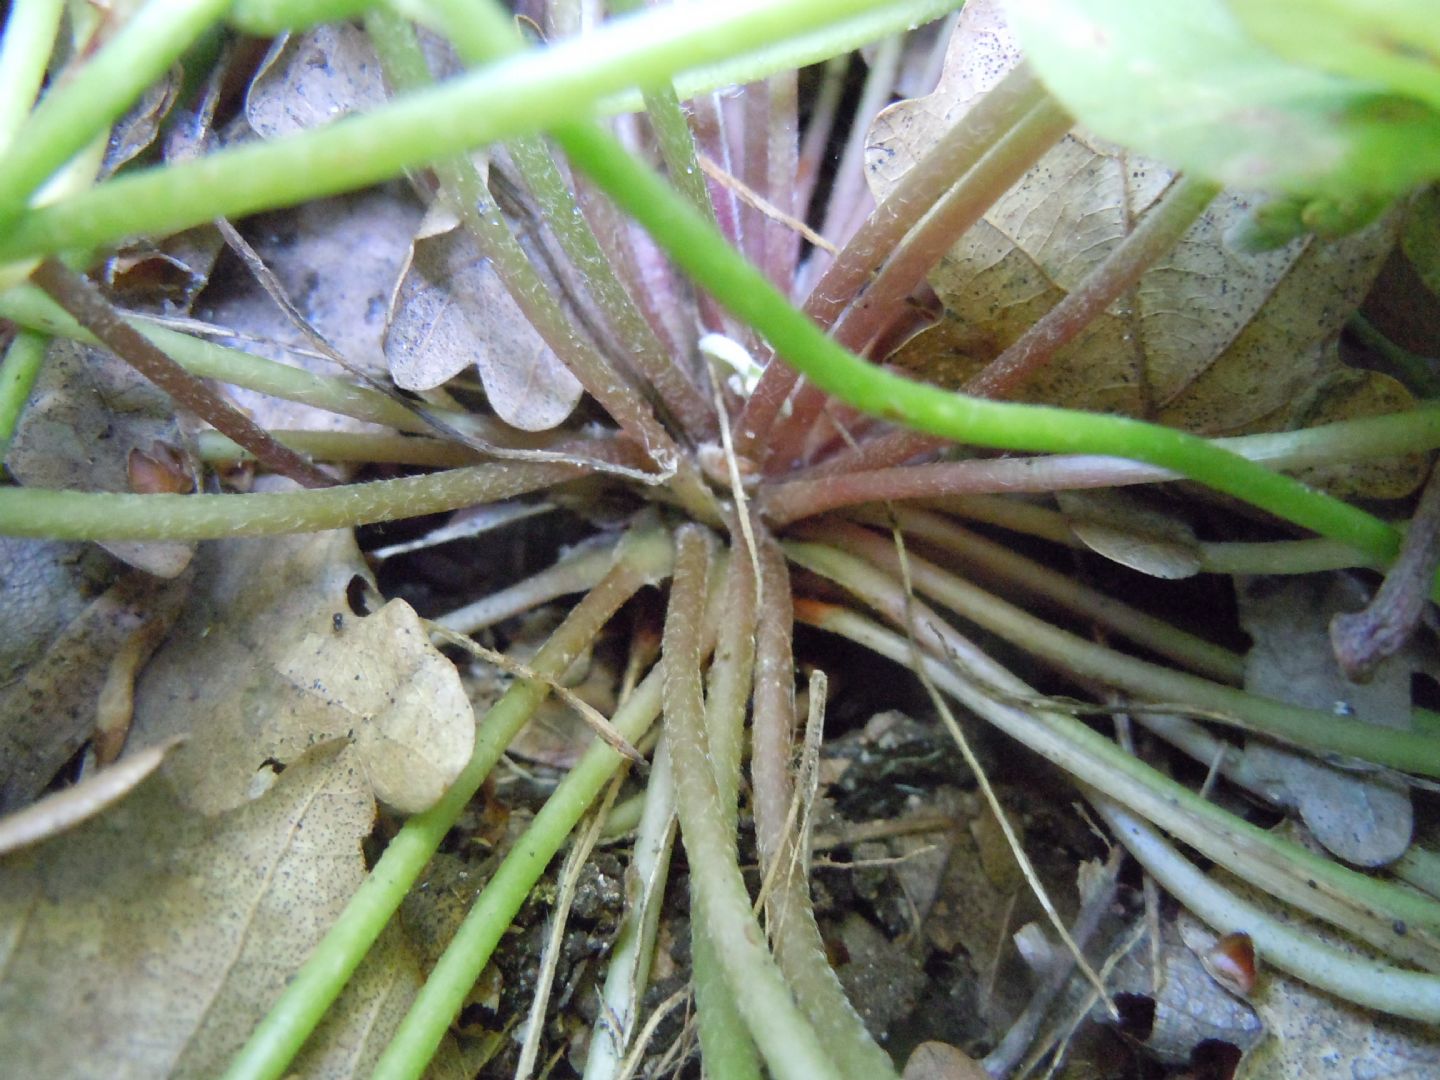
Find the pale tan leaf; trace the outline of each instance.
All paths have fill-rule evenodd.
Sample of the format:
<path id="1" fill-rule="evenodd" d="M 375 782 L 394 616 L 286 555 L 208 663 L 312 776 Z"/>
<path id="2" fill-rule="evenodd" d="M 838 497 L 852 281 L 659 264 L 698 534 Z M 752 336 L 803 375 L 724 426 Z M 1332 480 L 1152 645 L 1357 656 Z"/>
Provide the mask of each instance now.
<path id="1" fill-rule="evenodd" d="M 334 741 L 301 757 L 258 800 L 211 819 L 187 809 L 174 777 L 163 771 L 99 819 L 4 862 L 0 882 L 0 1056 L 12 1076 L 217 1077 L 366 874 L 360 843 L 371 827 L 375 809 L 354 749 Z M 353 979 L 295 1066 L 307 1077 L 365 1076 L 419 986 L 418 966 L 398 931 L 390 931 Z"/>
<path id="2" fill-rule="evenodd" d="M 313 201 L 298 208 L 256 216 L 243 223 L 244 236 L 300 313 L 350 365 L 381 379 L 387 371 L 381 345 L 387 299 L 403 267 L 411 239 L 423 212 L 412 194 L 401 185 L 388 185 L 358 193 Z M 207 290 L 195 314 L 205 321 L 225 328 L 234 337 L 218 336 L 221 342 L 326 376 L 354 379 L 336 364 L 320 355 L 248 272 L 238 280 L 227 280 Z M 384 429 L 333 412 L 239 388 L 228 388 L 230 396 L 262 424 L 273 429 L 295 428 L 376 432 Z"/>
<path id="3" fill-rule="evenodd" d="M 197 590 L 166 644 L 155 655 L 136 688 L 132 745 L 145 745 L 183 732 L 193 735 L 171 764 L 189 806 L 213 814 L 242 804 L 267 784 L 274 763 L 283 767 L 317 743 L 340 737 L 354 742 L 357 760 L 379 797 L 406 813 L 431 805 L 468 760 L 473 744 L 473 714 L 453 665 L 431 646 L 409 606 L 397 601 L 366 617 L 352 614 L 345 593 L 353 577 L 367 573 L 350 533 L 335 532 L 263 541 L 238 540 L 203 545 L 197 555 Z"/>
<path id="4" fill-rule="evenodd" d="M 94 816 L 125 797 L 163 762 L 165 756 L 177 744 L 177 740 L 149 748 L 88 776 L 72 786 L 53 793 L 23 809 L 0 818 L 0 855 L 5 855 L 57 835 Z"/>
<path id="5" fill-rule="evenodd" d="M 384 349 L 396 384 L 410 390 L 430 390 L 475 364 L 491 404 L 500 419 L 522 430 L 537 431 L 557 426 L 571 413 L 581 394 L 581 386 L 525 318 L 491 266 L 452 212 L 440 205 L 433 206 L 416 238 L 409 262 L 392 299 Z"/>

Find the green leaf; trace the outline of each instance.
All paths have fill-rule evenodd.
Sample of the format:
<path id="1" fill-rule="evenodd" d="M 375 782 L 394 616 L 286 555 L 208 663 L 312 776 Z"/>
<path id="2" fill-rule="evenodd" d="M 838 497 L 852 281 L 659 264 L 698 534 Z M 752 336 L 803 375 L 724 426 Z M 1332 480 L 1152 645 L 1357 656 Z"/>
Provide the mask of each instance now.
<path id="1" fill-rule="evenodd" d="M 1432 0 L 1247 0 L 1227 0 L 1231 11 L 1248 32 L 1283 58 L 1328 72 L 1381 84 L 1397 93 L 1412 96 L 1440 109 L 1440 13 Z"/>
<path id="2" fill-rule="evenodd" d="M 1384 84 L 1329 73 L 1279 57 L 1249 36 L 1223 0 L 1190 0 L 1182 4 L 1155 4 L 1140 0 L 1014 0 L 1010 14 L 1023 47 L 1046 85 L 1082 122 L 1102 136 L 1235 189 L 1321 197 L 1345 204 L 1371 197 L 1395 196 L 1440 174 L 1440 112 L 1415 98 L 1390 92 Z"/>

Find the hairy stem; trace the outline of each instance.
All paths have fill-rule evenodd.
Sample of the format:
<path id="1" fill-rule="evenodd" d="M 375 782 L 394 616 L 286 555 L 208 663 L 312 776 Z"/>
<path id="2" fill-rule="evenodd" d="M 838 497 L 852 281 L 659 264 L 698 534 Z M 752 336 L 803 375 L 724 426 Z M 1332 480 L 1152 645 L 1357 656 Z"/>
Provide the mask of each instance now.
<path id="1" fill-rule="evenodd" d="M 774 882 L 766 900 L 767 922 L 777 961 L 798 1002 L 847 1080 L 869 1080 L 895 1076 L 889 1056 L 875 1043 L 845 993 L 830 963 L 816 922 L 806 877 L 808 862 L 789 823 L 794 787 L 791 778 L 794 722 L 793 617 L 790 581 L 782 550 L 768 533 L 761 533 L 760 550 L 764 595 L 757 628 L 757 662 L 751 761 L 756 837 L 763 870 Z"/>
<path id="2" fill-rule="evenodd" d="M 1051 407 L 994 402 L 946 392 L 875 367 L 832 341 L 735 252 L 663 181 L 602 132 L 574 128 L 558 136 L 572 160 L 645 227 L 679 265 L 744 320 L 766 335 L 777 351 L 819 387 L 865 413 L 900 422 L 919 431 L 998 449 L 1107 453 L 1170 469 L 1388 562 L 1399 549 L 1399 532 L 1366 512 L 1250 462 L 1191 434 L 1135 420 Z"/>
<path id="3" fill-rule="evenodd" d="M 132 495 L 0 487 L 0 534 L 78 540 L 210 539 L 320 531 L 434 513 L 515 496 L 581 476 L 585 470 L 569 464 L 511 463 L 454 469 L 434 474 L 306 491 L 216 495 Z"/>
<path id="4" fill-rule="evenodd" d="M 783 979 L 767 951 L 738 867 L 736 842 L 707 751 L 699 657 L 699 629 L 696 613 L 701 608 L 706 542 L 702 530 L 688 526 L 677 533 L 676 573 L 664 632 L 666 729 L 675 766 L 678 809 L 693 881 L 711 941 L 722 945 L 717 957 L 751 1033 L 775 1076 L 811 1080 L 839 1076 L 807 1019 L 799 1012 Z"/>
<path id="5" fill-rule="evenodd" d="M 824 511 L 867 502 L 1007 492 L 1037 492 L 1158 482 L 1182 478 L 1180 472 L 1151 464 L 1089 454 L 1074 454 L 1040 458 L 971 459 L 839 474 L 824 466 L 813 469 L 792 480 L 769 485 L 760 499 L 766 515 L 774 524 L 786 524 Z M 1208 445 L 1280 470 L 1339 461 L 1356 461 L 1426 450 L 1440 446 L 1440 407 L 1426 406 L 1394 414 L 1344 421 L 1298 431 L 1217 439 Z"/>
<path id="6" fill-rule="evenodd" d="M 680 71 L 723 60 L 836 23 L 848 15 L 893 10 L 909 16 L 917 5 L 869 0 L 756 0 L 747 3 L 657 8 L 541 50 L 527 52 L 440 86 L 411 94 L 366 114 L 277 140 L 229 149 L 189 162 L 146 170 L 109 181 L 54 206 L 25 212 L 0 239 L 0 261 L 59 251 L 91 248 L 136 235 L 164 235 L 223 216 L 232 218 L 365 187 L 441 157 L 573 119 L 586 105 L 624 88 L 667 80 Z"/>

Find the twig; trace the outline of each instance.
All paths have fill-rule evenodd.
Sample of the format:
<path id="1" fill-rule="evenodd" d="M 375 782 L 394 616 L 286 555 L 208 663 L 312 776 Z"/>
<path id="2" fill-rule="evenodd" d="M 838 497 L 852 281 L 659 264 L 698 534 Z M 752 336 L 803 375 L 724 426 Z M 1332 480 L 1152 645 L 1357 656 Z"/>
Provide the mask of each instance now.
<path id="1" fill-rule="evenodd" d="M 1357 682 L 1367 681 L 1381 662 L 1402 648 L 1418 626 L 1431 581 L 1440 565 L 1440 465 L 1432 470 L 1398 556 L 1369 605 L 1362 612 L 1337 614 L 1330 623 L 1330 636 L 1335 656 L 1346 677 Z"/>

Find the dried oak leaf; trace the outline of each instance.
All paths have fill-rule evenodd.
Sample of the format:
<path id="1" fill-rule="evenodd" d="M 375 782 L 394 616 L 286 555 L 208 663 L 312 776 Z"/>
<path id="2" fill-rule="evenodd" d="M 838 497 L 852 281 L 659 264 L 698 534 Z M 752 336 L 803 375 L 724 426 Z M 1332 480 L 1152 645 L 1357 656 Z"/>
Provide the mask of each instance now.
<path id="1" fill-rule="evenodd" d="M 1314 390 L 1344 372 L 1334 343 L 1345 320 L 1356 309 L 1394 241 L 1394 215 L 1337 242 L 1302 239 L 1278 251 L 1243 255 L 1224 240 L 1253 204 L 1245 195 L 1226 191 L 1216 198 L 1173 248 L 1143 275 L 1138 284 L 1017 388 L 1016 398 L 1141 417 L 1207 435 L 1286 428 Z M 1171 170 L 1075 129 L 1051 150 L 960 239 L 929 276 L 945 310 L 939 324 L 914 337 L 891 360 L 919 376 L 952 387 L 965 383 L 1083 280 L 1145 216 L 1175 178 Z M 875 197 L 882 199 L 922 153 L 1020 58 L 998 4 L 977 0 L 962 11 L 936 92 L 894 105 L 880 114 L 869 133 L 867 167 Z M 1422 478 L 1412 463 L 1400 463 L 1392 486 L 1408 491 Z"/>
<path id="2" fill-rule="evenodd" d="M 187 807 L 185 780 L 163 769 L 107 813 L 37 847 L 0 861 L 0 1056 L 12 1076 L 217 1077 L 364 878 L 366 872 L 360 842 L 373 826 L 374 808 L 367 782 L 351 749 L 334 740 L 299 757 L 262 797 L 211 818 Z M 368 1075 L 421 983 L 418 964 L 398 928 L 383 934 L 292 1067 L 298 1076 L 336 1078 Z M 463 1077 L 448 1039 L 436 1064 L 437 1075 Z"/>
<path id="3" fill-rule="evenodd" d="M 348 739 L 376 797 L 403 813 L 419 812 L 434 803 L 462 770 L 473 749 L 474 716 L 454 666 L 433 647 L 412 608 L 398 600 L 363 618 L 352 614 L 345 598 L 348 585 L 365 567 L 350 533 L 334 532 L 264 541 L 236 540 L 203 545 L 197 555 L 197 588 L 166 644 L 158 651 L 136 686 L 132 745 L 149 745 L 179 734 L 190 734 L 170 765 L 191 808 L 215 814 L 245 803 L 280 769 L 320 742 Z"/>
<path id="4" fill-rule="evenodd" d="M 432 206 L 416 236 L 407 265 L 392 298 L 384 348 L 395 384 L 410 390 L 430 390 L 475 364 L 495 414 L 508 424 L 526 431 L 544 431 L 561 423 L 575 407 L 583 388 L 530 324 L 453 210 L 438 202 Z"/>

